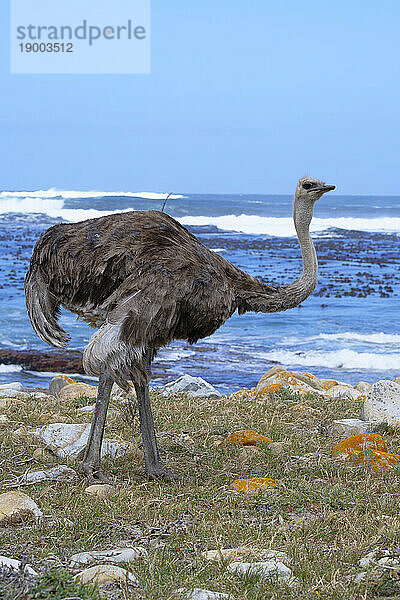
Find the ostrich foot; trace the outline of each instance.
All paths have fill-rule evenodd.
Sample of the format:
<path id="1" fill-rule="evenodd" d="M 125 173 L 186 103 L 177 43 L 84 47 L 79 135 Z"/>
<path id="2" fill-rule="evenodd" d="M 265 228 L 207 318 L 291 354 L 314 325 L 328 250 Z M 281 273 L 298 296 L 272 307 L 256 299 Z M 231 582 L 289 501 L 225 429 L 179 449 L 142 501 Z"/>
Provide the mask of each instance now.
<path id="1" fill-rule="evenodd" d="M 85 476 L 90 484 L 107 484 L 112 485 L 115 483 L 111 479 L 104 475 L 98 466 L 91 465 L 87 464 L 83 464 L 82 467 Z"/>

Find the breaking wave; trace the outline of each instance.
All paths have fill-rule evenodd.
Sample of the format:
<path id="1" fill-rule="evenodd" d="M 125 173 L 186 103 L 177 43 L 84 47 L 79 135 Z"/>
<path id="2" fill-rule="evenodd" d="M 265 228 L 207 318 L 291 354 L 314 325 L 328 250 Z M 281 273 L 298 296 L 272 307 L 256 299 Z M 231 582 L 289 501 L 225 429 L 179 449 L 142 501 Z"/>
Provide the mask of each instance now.
<path id="1" fill-rule="evenodd" d="M 206 216 L 189 216 L 178 219 L 183 225 L 194 226 L 200 226 L 213 225 L 220 229 L 252 234 L 260 235 L 264 234 L 279 237 L 288 237 L 296 235 L 292 218 L 268 217 L 253 215 L 242 214 L 240 215 L 226 215 L 214 217 Z M 400 217 L 367 218 L 339 217 L 337 218 L 313 218 L 310 229 L 313 232 L 325 231 L 331 228 L 335 228 L 347 230 L 356 230 L 370 232 L 387 232 L 400 233 Z"/>
<path id="2" fill-rule="evenodd" d="M 337 333 L 322 333 L 318 335 L 300 339 L 291 337 L 285 338 L 285 342 L 290 343 L 307 343 L 319 340 L 323 340 L 331 342 L 340 342 L 381 344 L 400 344 L 400 334 L 389 334 L 381 332 L 371 333 L 363 333 L 348 331 L 347 332 Z"/>
<path id="3" fill-rule="evenodd" d="M 127 212 L 135 210 L 133 206 L 124 209 L 116 208 L 112 210 L 98 210 L 94 208 L 69 208 L 67 202 L 72 199 L 93 200 L 106 197 L 117 197 L 157 200 L 165 199 L 168 194 L 156 192 L 115 192 L 60 190 L 52 189 L 27 192 L 18 191 L 14 192 L 4 191 L 0 193 L 0 214 L 15 213 L 24 215 L 39 214 L 44 214 L 52 218 L 61 219 L 71 222 L 77 222 L 87 219 L 113 214 L 117 212 Z M 287 237 L 296 236 L 292 217 L 272 217 L 249 214 L 226 214 L 219 216 L 186 216 L 177 218 L 183 225 L 192 226 L 213 226 L 223 230 L 254 235 L 269 235 L 275 237 Z M 359 217 L 339 217 L 321 218 L 315 217 L 311 224 L 311 231 L 315 234 L 325 232 L 333 228 L 345 230 L 356 230 L 368 232 L 400 233 L 400 217 L 363 218 Z M 173 199 L 185 198 L 185 196 L 176 194 L 169 197 Z M 113 202 L 114 208 L 117 202 Z"/>
<path id="4" fill-rule="evenodd" d="M 304 352 L 283 350 L 273 350 L 259 355 L 265 359 L 280 363 L 287 366 L 299 366 L 324 367 L 332 369 L 347 369 L 370 370 L 374 371 L 381 370 L 385 371 L 394 370 L 400 371 L 400 354 L 388 353 L 371 353 L 365 352 L 359 353 L 353 350 L 343 349 L 336 351 L 308 351 Z"/>
<path id="5" fill-rule="evenodd" d="M 91 198 L 114 197 L 135 197 L 147 199 L 164 199 L 169 193 L 149 192 L 127 192 L 117 191 L 113 192 L 95 191 L 59 190 L 55 188 L 51 188 L 47 190 L 28 191 L 4 191 L 0 192 L 0 198 L 29 198 L 52 199 L 60 198 L 63 199 L 84 199 Z M 182 198 L 185 196 L 171 194 L 169 199 L 177 199 Z"/>
<path id="6" fill-rule="evenodd" d="M 18 372 L 22 370 L 22 366 L 21 365 L 11 364 L 0 364 L 0 373 L 14 372 Z"/>
<path id="7" fill-rule="evenodd" d="M 342 332 L 344 333 L 332 334 L 327 334 L 323 333 L 318 335 L 318 339 L 328 340 L 329 341 L 351 341 L 367 343 L 382 344 L 400 344 L 400 334 L 387 334 L 382 332 L 372 333 L 365 333 L 365 334 L 353 332 Z"/>

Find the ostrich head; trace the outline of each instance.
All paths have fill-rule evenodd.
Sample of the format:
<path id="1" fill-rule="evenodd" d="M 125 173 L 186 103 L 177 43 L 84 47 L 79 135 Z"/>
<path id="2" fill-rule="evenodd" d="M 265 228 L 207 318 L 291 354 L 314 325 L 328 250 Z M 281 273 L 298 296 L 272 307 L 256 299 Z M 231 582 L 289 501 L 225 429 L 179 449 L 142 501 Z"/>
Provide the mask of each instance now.
<path id="1" fill-rule="evenodd" d="M 310 177 L 302 177 L 299 181 L 296 189 L 294 207 L 294 219 L 297 232 L 305 232 L 308 228 L 312 219 L 314 204 L 326 192 L 334 190 L 336 186 L 332 185 L 326 185 L 323 181 Z"/>
<path id="2" fill-rule="evenodd" d="M 323 181 L 310 177 L 304 177 L 299 180 L 298 185 L 296 191 L 296 198 L 300 199 L 301 198 L 307 202 L 311 202 L 313 203 L 321 197 L 326 192 L 334 190 L 336 186 L 332 185 L 326 185 Z"/>

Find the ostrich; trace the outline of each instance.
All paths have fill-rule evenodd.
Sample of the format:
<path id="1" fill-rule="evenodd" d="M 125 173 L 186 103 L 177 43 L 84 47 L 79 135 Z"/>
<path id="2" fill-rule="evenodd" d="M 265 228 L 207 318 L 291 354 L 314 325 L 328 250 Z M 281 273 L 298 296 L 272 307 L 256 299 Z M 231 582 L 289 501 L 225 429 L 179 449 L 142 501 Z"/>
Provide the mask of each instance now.
<path id="1" fill-rule="evenodd" d="M 165 468 L 160 458 L 155 433 L 149 393 L 152 361 L 158 349 L 179 338 L 193 343 L 212 334 L 237 310 L 240 315 L 248 311 L 271 313 L 296 307 L 310 295 L 316 286 L 318 265 L 315 251 L 309 232 L 315 202 L 325 193 L 336 188 L 312 177 L 299 179 L 294 198 L 294 222 L 302 254 L 303 271 L 300 277 L 290 285 L 274 286 L 263 283 L 207 248 L 183 226 L 165 213 L 152 210 L 120 213 L 75 223 L 62 223 L 49 228 L 36 243 L 25 281 L 27 311 L 34 330 L 41 339 L 56 347 L 65 347 L 70 337 L 57 322 L 60 305 L 77 314 L 96 329 L 84 351 L 83 364 L 86 374 L 99 376 L 98 393 L 89 437 L 83 459 L 83 471 L 90 480 L 106 481 L 100 469 L 100 453 L 111 389 L 114 381 L 128 393 L 130 378 L 134 382 L 142 436 L 145 467 L 149 477 L 170 480 L 176 477 Z"/>

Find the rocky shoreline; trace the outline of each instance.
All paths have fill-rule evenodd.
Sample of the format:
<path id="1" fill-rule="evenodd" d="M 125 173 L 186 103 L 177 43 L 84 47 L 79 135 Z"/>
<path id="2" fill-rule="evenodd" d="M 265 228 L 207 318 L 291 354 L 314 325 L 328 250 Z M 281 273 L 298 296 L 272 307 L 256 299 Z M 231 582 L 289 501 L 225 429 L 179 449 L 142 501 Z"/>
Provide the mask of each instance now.
<path id="1" fill-rule="evenodd" d="M 0 349 L 0 364 L 8 365 L 13 364 L 20 365 L 29 370 L 41 372 L 50 372 L 69 373 L 84 374 L 82 363 L 82 352 L 73 350 L 53 350 L 49 351 L 31 350 L 15 350 L 8 348 L 4 349 Z"/>
<path id="2" fill-rule="evenodd" d="M 318 448 L 315 455 L 317 492 L 322 494 L 320 461 L 325 460 L 325 469 L 336 464 L 335 478 L 341 469 L 366 468 L 368 473 L 389 472 L 400 463 L 400 458 L 380 434 L 398 428 L 400 421 L 400 377 L 371 384 L 361 381 L 353 386 L 336 380 L 319 379 L 313 374 L 288 370 L 276 365 L 262 376 L 256 387 L 223 396 L 202 378 L 185 375 L 153 392 L 153 401 L 158 403 L 158 409 L 170 411 L 174 403 L 179 414 L 185 406 L 194 411 L 194 405 L 202 404 L 201 414 L 208 409 L 209 421 L 219 405 L 223 420 L 207 432 L 213 441 L 209 446 L 211 455 L 220 454 L 220 461 L 213 466 L 219 473 L 223 462 L 237 459 L 234 468 L 229 468 L 224 482 L 216 481 L 218 495 L 226 494 L 231 507 L 233 494 L 242 503 L 260 493 L 272 501 L 274 494 L 289 493 L 280 480 L 306 467 L 308 485 L 312 485 L 308 464 L 315 454 L 311 452 L 299 454 L 296 446 L 281 428 L 287 418 L 294 415 L 292 431 L 301 439 L 326 437 L 327 451 L 324 456 Z M 79 462 L 87 441 L 97 388 L 60 374 L 54 377 L 45 391 L 24 387 L 18 381 L 0 386 L 0 422 L 12 445 L 29 444 L 29 448 L 36 447 L 28 461 L 43 462 L 41 470 L 22 469 L 21 473 L 3 481 L 3 487 L 12 489 L 0 494 L 0 526 L 8 529 L 52 525 L 56 517 L 46 512 L 44 496 L 37 493 L 37 485 L 55 485 L 60 494 L 63 486 L 76 494 L 76 506 L 116 503 L 125 493 L 118 483 L 89 485 L 83 489 L 79 481 Z M 144 579 L 129 571 L 131 564 L 146 563 L 156 548 L 167 541 L 166 527 L 152 528 L 150 535 L 143 526 L 130 540 L 122 539 L 106 548 L 88 543 L 64 554 L 63 560 L 73 580 L 82 584 L 96 582 L 105 593 L 113 586 L 118 589 L 128 585 L 140 589 Z M 269 585 L 273 581 L 298 589 L 301 584 L 295 561 L 286 550 L 260 547 L 251 544 L 212 549 L 204 542 L 201 554 L 202 561 L 219 561 L 237 584 L 248 574 Z M 118 429 L 114 429 L 114 438 L 104 438 L 101 457 L 118 462 L 121 471 L 125 462 L 140 465 L 143 458 L 138 439 L 124 440 L 119 437 L 120 420 L 126 406 L 134 397 L 113 386 L 109 416 L 111 421 L 118 414 Z M 166 431 L 158 430 L 157 435 L 162 451 L 173 448 L 204 461 L 204 422 L 187 432 L 187 423 L 175 430 L 176 417 Z M 9 555 L 0 557 L 0 568 L 8 577 L 20 575 L 22 570 L 32 578 L 31 587 L 42 578 L 40 562 L 24 555 L 24 561 Z M 383 568 L 377 561 L 386 561 L 388 550 L 375 547 L 359 559 L 352 580 L 357 586 L 369 576 L 371 560 L 379 577 Z M 194 600 L 233 598 L 227 591 L 214 592 L 207 589 L 175 586 L 174 594 Z M 277 429 L 262 433 L 265 407 L 270 407 L 274 415 L 281 409 L 283 418 Z M 319 412 L 324 405 L 335 405 L 328 423 Z M 256 431 L 245 425 L 245 413 L 251 413 Z M 16 412 L 34 402 L 24 414 L 28 421 L 24 423 Z M 297 517 L 305 527 L 304 514 L 318 518 L 304 509 Z M 275 474 L 270 471 L 284 459 L 285 463 Z M 46 407 L 32 419 L 37 404 Z M 225 414 L 229 414 L 230 434 L 226 428 Z M 65 526 L 73 527 L 74 523 L 63 516 Z M 232 424 L 241 409 L 242 415 L 237 424 Z M 329 428 L 329 434 L 323 433 L 322 426 Z M 29 489 L 33 498 L 20 489 Z M 337 412 L 343 400 L 342 414 Z M 253 504 L 244 504 L 247 512 Z M 138 487 L 135 479 L 131 491 Z M 258 420 L 253 414 L 260 409 Z M 21 585 L 17 579 L 11 585 Z M 295 526 L 289 522 L 290 532 Z M 111 598 L 122 598 L 119 593 Z"/>

